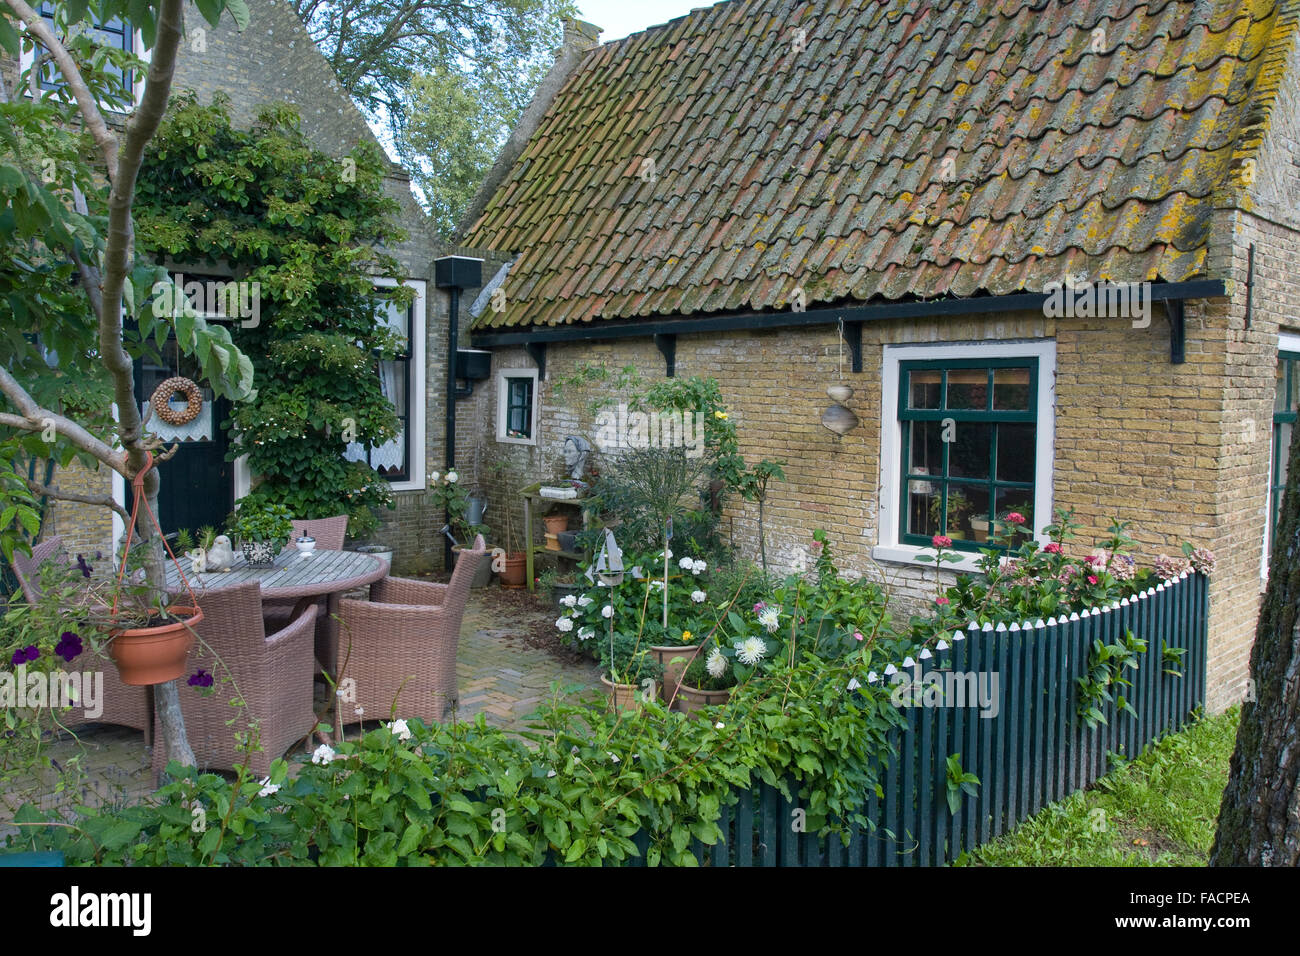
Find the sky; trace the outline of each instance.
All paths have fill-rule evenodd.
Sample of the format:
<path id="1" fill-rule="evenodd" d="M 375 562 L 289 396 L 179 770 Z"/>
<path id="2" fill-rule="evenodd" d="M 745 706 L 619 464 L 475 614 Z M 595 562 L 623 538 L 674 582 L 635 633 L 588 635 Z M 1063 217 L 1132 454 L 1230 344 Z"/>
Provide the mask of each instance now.
<path id="1" fill-rule="evenodd" d="M 616 40 L 631 34 L 684 15 L 694 9 L 714 5 L 708 0 L 576 0 L 582 19 L 602 28 L 601 42 Z"/>

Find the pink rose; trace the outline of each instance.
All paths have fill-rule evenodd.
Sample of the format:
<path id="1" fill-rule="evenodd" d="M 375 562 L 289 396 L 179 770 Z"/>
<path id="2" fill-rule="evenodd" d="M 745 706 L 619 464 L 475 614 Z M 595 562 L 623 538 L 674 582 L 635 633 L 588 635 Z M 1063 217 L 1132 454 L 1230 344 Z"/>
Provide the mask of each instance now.
<path id="1" fill-rule="evenodd" d="M 953 542 L 951 538 L 944 535 L 937 534 L 932 537 L 932 544 L 935 548 L 939 549 L 951 547 Z"/>
<path id="2" fill-rule="evenodd" d="M 1017 512 L 1012 512 L 1007 515 L 1005 520 L 1009 523 L 1019 525 L 1024 524 L 1026 520 L 1024 516 Z"/>
<path id="3" fill-rule="evenodd" d="M 1045 553 L 1054 554 L 1058 554 L 1062 553 L 1062 548 L 1057 542 L 1049 542 L 1044 548 Z"/>

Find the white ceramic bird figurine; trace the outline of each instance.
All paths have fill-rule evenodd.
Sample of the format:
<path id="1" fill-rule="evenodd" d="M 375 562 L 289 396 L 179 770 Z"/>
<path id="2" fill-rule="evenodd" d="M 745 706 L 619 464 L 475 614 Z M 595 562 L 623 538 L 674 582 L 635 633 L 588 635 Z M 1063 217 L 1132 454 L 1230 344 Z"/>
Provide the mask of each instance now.
<path id="1" fill-rule="evenodd" d="M 224 535 L 220 535 L 215 540 L 212 547 L 207 554 L 207 568 L 211 571 L 229 571 L 234 561 L 234 554 L 230 538 Z"/>
<path id="2" fill-rule="evenodd" d="M 207 553 L 203 548 L 199 548 L 186 552 L 186 556 L 190 559 L 193 573 L 203 573 L 207 567 Z"/>

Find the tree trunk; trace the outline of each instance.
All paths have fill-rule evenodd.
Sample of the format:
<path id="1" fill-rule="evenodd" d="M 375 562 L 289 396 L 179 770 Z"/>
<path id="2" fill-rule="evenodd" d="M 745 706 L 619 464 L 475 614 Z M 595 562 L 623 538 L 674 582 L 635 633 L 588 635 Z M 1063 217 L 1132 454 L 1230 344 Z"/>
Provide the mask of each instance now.
<path id="1" fill-rule="evenodd" d="M 1296 427 L 1290 444 L 1288 477 L 1272 552 L 1268 585 L 1259 616 L 1251 660 L 1252 692 L 1244 704 L 1228 781 L 1221 806 L 1216 835 L 1209 862 L 1213 866 L 1300 866 L 1300 683 L 1300 427 Z"/>

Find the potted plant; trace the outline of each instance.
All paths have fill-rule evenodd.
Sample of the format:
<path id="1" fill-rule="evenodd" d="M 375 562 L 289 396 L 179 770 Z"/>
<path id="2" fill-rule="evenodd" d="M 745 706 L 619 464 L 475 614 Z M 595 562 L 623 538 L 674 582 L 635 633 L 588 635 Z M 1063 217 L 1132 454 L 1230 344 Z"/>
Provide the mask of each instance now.
<path id="1" fill-rule="evenodd" d="M 135 686 L 161 684 L 181 677 L 184 673 L 189 652 L 195 640 L 194 628 L 204 617 L 191 595 L 186 599 L 178 599 L 146 583 L 143 568 L 128 549 L 121 558 L 128 565 L 117 578 L 107 577 L 93 582 L 80 591 L 77 614 L 91 627 L 106 636 L 106 645 L 99 646 L 116 663 L 122 683 Z"/>
<path id="2" fill-rule="evenodd" d="M 706 653 L 698 654 L 686 669 L 682 679 L 676 704 L 678 710 L 693 715 L 703 707 L 726 703 L 737 680 L 731 657 L 734 653 L 724 650 L 716 644 Z"/>
<path id="3" fill-rule="evenodd" d="M 959 488 L 950 488 L 947 497 L 947 524 L 941 524 L 941 512 L 942 498 L 936 494 L 930 501 L 929 514 L 931 525 L 937 533 L 943 533 L 955 537 L 961 537 L 959 529 L 962 525 L 962 519 L 970 510 L 971 506 L 963 490 Z M 987 520 L 983 520 L 983 530 L 987 534 Z"/>
<path id="4" fill-rule="evenodd" d="M 285 506 L 262 501 L 252 502 L 245 500 L 238 509 L 233 530 L 240 541 L 244 556 L 250 567 L 269 567 L 292 535 L 292 520 L 290 512 Z"/>
<path id="5" fill-rule="evenodd" d="M 504 505 L 502 509 L 505 553 L 502 564 L 498 567 L 500 582 L 504 588 L 523 588 L 526 583 L 526 556 L 524 551 L 519 548 L 517 528 L 515 522 L 515 500 L 518 496 L 517 476 L 506 462 L 498 462 L 493 465 L 493 469 L 503 490 Z M 531 547 L 531 541 L 526 544 Z"/>
<path id="6" fill-rule="evenodd" d="M 461 551 L 472 547 L 475 535 L 488 533 L 489 528 L 480 521 L 471 520 L 470 513 L 473 509 L 476 517 L 481 518 L 481 508 L 471 509 L 471 499 L 463 483 L 458 469 L 452 468 L 441 474 L 435 472 L 431 477 L 429 495 L 435 509 L 444 511 L 447 521 L 445 531 L 451 534 L 454 560 L 458 558 Z M 492 573 L 491 562 L 481 562 L 471 582 L 471 587 L 478 588 L 486 586 Z"/>
<path id="7" fill-rule="evenodd" d="M 662 672 L 657 662 L 642 642 L 639 635 L 615 630 L 601 642 L 600 652 L 601 680 L 609 696 L 611 708 L 627 710 L 631 709 L 640 710 L 648 695 L 646 680 L 657 684 Z"/>

